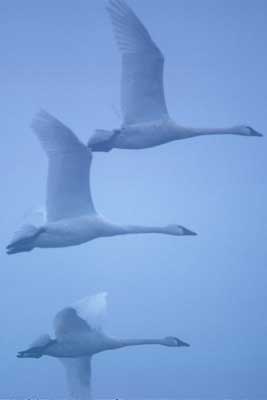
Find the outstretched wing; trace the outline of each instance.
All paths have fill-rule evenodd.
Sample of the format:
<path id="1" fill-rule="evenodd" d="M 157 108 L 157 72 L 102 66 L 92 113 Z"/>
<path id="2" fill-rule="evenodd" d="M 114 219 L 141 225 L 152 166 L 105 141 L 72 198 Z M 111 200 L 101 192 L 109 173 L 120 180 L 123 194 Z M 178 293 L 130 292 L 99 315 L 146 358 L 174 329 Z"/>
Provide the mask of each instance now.
<path id="1" fill-rule="evenodd" d="M 110 0 L 107 7 L 113 26 L 115 35 L 119 48 L 122 53 L 121 105 L 124 118 L 124 124 L 132 124 L 156 120 L 168 117 L 168 113 L 166 105 L 164 93 L 163 78 L 164 58 L 161 52 L 151 38 L 149 33 L 145 27 L 132 10 L 123 0 Z"/>
<path id="2" fill-rule="evenodd" d="M 86 357 L 76 358 L 59 358 L 65 369 L 69 392 L 71 399 L 80 400 L 87 400 L 91 398 L 91 358 L 87 356 Z"/>
<path id="3" fill-rule="evenodd" d="M 85 333 L 94 330 L 100 330 L 102 325 L 103 320 L 106 310 L 106 300 L 107 294 L 103 292 L 104 293 L 99 293 L 93 296 L 89 296 L 81 300 L 74 304 L 70 307 L 64 309 L 57 314 L 54 320 L 54 328 L 56 337 L 59 338 L 67 334 L 80 333 Z"/>
<path id="4" fill-rule="evenodd" d="M 105 317 L 107 308 L 107 292 L 102 292 L 95 295 L 86 297 L 80 300 L 73 305 L 79 317 L 86 321 L 89 326 L 93 329 L 98 330 L 102 330 L 103 321 Z"/>
<path id="5" fill-rule="evenodd" d="M 35 118 L 32 125 L 34 131 L 48 157 L 48 162 L 47 197 L 46 201 L 47 215 L 47 221 L 55 221 L 66 218 L 76 217 L 95 212 L 90 192 L 89 175 L 92 156 L 90 150 L 80 142 L 73 132 L 58 120 L 46 112 L 42 110 Z"/>

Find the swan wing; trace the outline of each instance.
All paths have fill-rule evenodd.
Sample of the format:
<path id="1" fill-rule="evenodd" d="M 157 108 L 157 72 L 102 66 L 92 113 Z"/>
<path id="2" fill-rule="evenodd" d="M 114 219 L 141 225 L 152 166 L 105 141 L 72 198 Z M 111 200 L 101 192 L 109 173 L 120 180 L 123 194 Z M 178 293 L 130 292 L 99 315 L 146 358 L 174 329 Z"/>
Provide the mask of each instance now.
<path id="1" fill-rule="evenodd" d="M 71 334 L 79 335 L 84 333 L 85 335 L 91 331 L 91 327 L 81 318 L 79 316 L 76 311 L 73 307 L 68 307 L 58 312 L 54 319 L 54 327 L 55 335 L 57 339 L 61 339 L 67 335 L 73 335 Z"/>
<path id="2" fill-rule="evenodd" d="M 86 321 L 88 325 L 92 328 L 96 330 L 102 330 L 103 321 L 105 317 L 107 308 L 107 292 L 102 292 L 92 296 L 88 296 L 80 300 L 73 305 L 79 317 Z"/>
<path id="3" fill-rule="evenodd" d="M 107 7 L 112 23 L 117 43 L 122 55 L 121 101 L 121 106 L 125 125 L 152 121 L 168 117 L 168 113 L 165 98 L 163 80 L 164 58 L 161 52 L 151 38 L 149 33 L 143 24 L 129 6 L 122 0 L 110 0 Z"/>
<path id="4" fill-rule="evenodd" d="M 92 156 L 90 150 L 78 140 L 74 133 L 61 122 L 45 111 L 41 111 L 35 118 L 32 124 L 32 127 L 48 158 L 48 169 L 46 205 L 47 221 L 55 221 L 66 218 L 76 217 L 95 212 L 90 192 L 89 175 Z"/>
<path id="5" fill-rule="evenodd" d="M 63 364 L 66 374 L 67 381 L 69 392 L 71 398 L 77 400 L 88 400 L 91 395 L 91 358 L 87 356 L 83 357 L 77 358 L 59 358 L 60 362 Z"/>
<path id="6" fill-rule="evenodd" d="M 56 316 L 54 320 L 54 328 L 56 337 L 59 338 L 66 335 L 76 333 L 87 333 L 93 330 L 101 330 L 103 321 L 107 306 L 106 301 L 107 294 L 105 292 L 99 293 L 93 296 L 89 296 L 82 299 L 75 303 L 71 306 L 60 311 Z"/>

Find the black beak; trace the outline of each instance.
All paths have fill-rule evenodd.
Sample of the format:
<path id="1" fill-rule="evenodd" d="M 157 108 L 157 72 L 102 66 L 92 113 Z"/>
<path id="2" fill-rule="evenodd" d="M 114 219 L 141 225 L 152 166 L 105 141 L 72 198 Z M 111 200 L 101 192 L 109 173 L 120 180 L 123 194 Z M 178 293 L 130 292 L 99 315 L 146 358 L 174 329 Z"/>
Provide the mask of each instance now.
<path id="1" fill-rule="evenodd" d="M 262 137 L 265 136 L 252 128 L 250 128 L 251 130 L 251 136 L 260 137 Z"/>
<path id="2" fill-rule="evenodd" d="M 183 234 L 185 235 L 196 236 L 197 234 L 197 233 L 186 228 L 182 228 L 184 229 Z"/>
<path id="3" fill-rule="evenodd" d="M 177 346 L 182 347 L 190 347 L 190 343 L 189 345 L 188 343 L 181 340 L 177 338 L 175 338 L 177 342 Z"/>

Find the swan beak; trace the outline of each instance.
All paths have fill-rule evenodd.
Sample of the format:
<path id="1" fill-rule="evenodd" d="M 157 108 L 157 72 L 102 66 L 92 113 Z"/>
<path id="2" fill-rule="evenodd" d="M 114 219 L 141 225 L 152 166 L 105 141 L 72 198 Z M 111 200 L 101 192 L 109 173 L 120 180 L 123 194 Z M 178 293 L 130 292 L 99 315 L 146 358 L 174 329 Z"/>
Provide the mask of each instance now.
<path id="1" fill-rule="evenodd" d="M 250 128 L 251 130 L 251 136 L 258 137 L 262 137 L 265 136 L 252 128 Z"/>
<path id="2" fill-rule="evenodd" d="M 177 338 L 176 337 L 177 342 L 177 346 L 180 347 L 190 347 L 190 344 L 186 343 L 188 342 L 183 342 L 183 341 Z"/>
<path id="3" fill-rule="evenodd" d="M 197 233 L 186 228 L 183 228 L 183 235 L 187 235 L 196 236 L 197 234 Z"/>

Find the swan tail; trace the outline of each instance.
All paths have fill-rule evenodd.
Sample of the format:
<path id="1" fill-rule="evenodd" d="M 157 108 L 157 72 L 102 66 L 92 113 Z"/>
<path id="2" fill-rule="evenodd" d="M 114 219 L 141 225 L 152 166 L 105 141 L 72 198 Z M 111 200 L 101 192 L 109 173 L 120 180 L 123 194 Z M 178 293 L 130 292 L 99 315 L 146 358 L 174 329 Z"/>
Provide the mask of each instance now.
<path id="1" fill-rule="evenodd" d="M 17 358 L 38 358 L 42 357 L 45 353 L 45 350 L 52 344 L 56 342 L 55 340 L 52 340 L 48 334 L 46 334 L 41 336 L 36 340 L 34 341 L 28 349 L 23 351 L 19 351 L 17 355 Z"/>
<path id="2" fill-rule="evenodd" d="M 32 251 L 35 246 L 35 241 L 38 236 L 43 232 L 44 232 L 44 228 L 42 227 L 36 227 L 33 225 L 23 225 L 15 234 L 11 242 L 10 243 L 6 248 L 7 252 L 9 255 L 18 253 Z"/>
<path id="3" fill-rule="evenodd" d="M 24 351 L 22 351 L 18 352 L 17 357 L 18 358 L 35 358 L 37 359 L 42 357 L 43 355 L 42 348 L 35 347 L 37 348 L 30 348 Z"/>
<path id="4" fill-rule="evenodd" d="M 91 137 L 88 142 L 87 146 L 94 152 L 107 152 L 111 150 L 114 146 L 114 141 L 119 133 L 122 131 L 118 130 L 112 130 L 112 131 L 100 129 L 96 129 L 94 134 Z"/>

